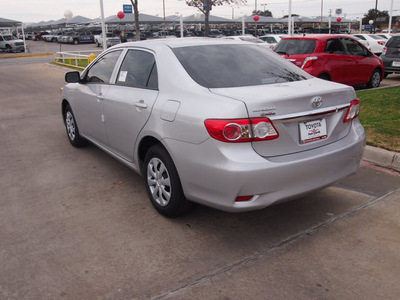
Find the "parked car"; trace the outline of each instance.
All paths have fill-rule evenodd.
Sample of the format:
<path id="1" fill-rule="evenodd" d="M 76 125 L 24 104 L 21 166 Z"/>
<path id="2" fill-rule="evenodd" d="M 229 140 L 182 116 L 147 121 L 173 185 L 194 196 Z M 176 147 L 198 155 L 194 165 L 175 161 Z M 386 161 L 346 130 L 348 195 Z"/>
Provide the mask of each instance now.
<path id="1" fill-rule="evenodd" d="M 169 217 L 181 215 L 189 209 L 191 201 L 228 211 L 245 211 L 259 209 L 321 189 L 357 171 L 364 151 L 365 132 L 358 119 L 359 101 L 352 87 L 315 78 L 272 52 L 252 43 L 231 40 L 194 38 L 190 39 L 162 39 L 119 44 L 103 52 L 82 72 L 68 72 L 65 77 L 68 83 L 61 92 L 61 108 L 69 142 L 78 148 L 90 141 L 143 176 L 149 197 L 156 210 Z"/>
<path id="2" fill-rule="evenodd" d="M 65 34 L 61 31 L 57 31 L 50 33 L 46 35 L 42 36 L 42 39 L 47 42 L 58 42 L 59 38 L 60 37 L 64 35 Z"/>
<path id="3" fill-rule="evenodd" d="M 106 44 L 107 48 L 115 45 L 121 43 L 121 39 L 113 33 L 109 32 L 110 33 L 106 33 Z M 97 47 L 99 47 L 103 45 L 103 37 L 102 33 L 98 35 L 95 35 L 94 37 L 94 41 Z"/>
<path id="4" fill-rule="evenodd" d="M 34 40 L 37 41 L 42 40 L 42 36 L 44 35 L 48 35 L 49 33 L 46 31 L 42 32 L 39 32 L 34 35 Z"/>
<path id="5" fill-rule="evenodd" d="M 353 34 L 353 36 L 360 38 L 360 39 L 368 41 L 369 45 L 369 47 L 374 54 L 379 55 L 381 54 L 385 45 L 387 40 L 384 38 L 380 36 L 372 34 Z"/>
<path id="6" fill-rule="evenodd" d="M 86 43 L 94 43 L 94 37 L 92 33 L 87 31 L 88 32 L 85 31 L 81 32 L 69 32 L 62 36 L 60 40 L 60 42 L 65 43 L 75 44 Z"/>
<path id="7" fill-rule="evenodd" d="M 308 73 L 316 77 L 354 86 L 364 84 L 371 88 L 375 88 L 379 86 L 384 74 L 384 67 L 381 60 L 356 40 L 349 36 L 326 34 L 311 34 L 311 35 L 287 37 L 282 39 L 275 48 L 274 51 L 281 55 Z"/>
<path id="8" fill-rule="evenodd" d="M 134 32 L 124 32 L 124 34 L 119 38 L 121 38 L 121 42 L 131 42 L 136 41 L 136 33 Z M 145 34 L 141 32 L 140 35 L 140 40 L 146 40 L 147 38 Z"/>
<path id="9" fill-rule="evenodd" d="M 400 73 L 400 35 L 395 35 L 397 36 L 392 36 L 388 41 L 380 57 L 382 60 L 385 67 L 385 78 L 388 74 L 395 73 Z"/>
<path id="10" fill-rule="evenodd" d="M 289 35 L 279 34 L 268 34 L 266 35 L 261 36 L 258 38 L 262 40 L 265 42 L 269 45 L 270 49 L 273 50 L 277 44 L 283 37 L 287 37 Z"/>
<path id="11" fill-rule="evenodd" d="M 21 52 L 25 50 L 24 41 L 19 39 L 13 35 L 11 34 L 0 34 L 0 49 L 4 51 L 11 52 L 16 52 L 21 51 Z"/>

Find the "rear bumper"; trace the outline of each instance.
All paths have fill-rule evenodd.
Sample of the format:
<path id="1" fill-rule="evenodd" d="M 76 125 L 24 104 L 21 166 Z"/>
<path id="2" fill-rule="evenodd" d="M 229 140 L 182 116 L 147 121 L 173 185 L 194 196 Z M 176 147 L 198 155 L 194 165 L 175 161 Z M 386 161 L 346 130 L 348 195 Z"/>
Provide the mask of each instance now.
<path id="1" fill-rule="evenodd" d="M 395 58 L 389 58 L 385 56 L 381 56 L 385 69 L 385 73 L 400 73 L 400 67 L 394 67 L 393 65 L 393 61 L 395 61 L 400 62 L 400 56 L 399 58 L 393 57 Z"/>
<path id="2" fill-rule="evenodd" d="M 323 188 L 354 173 L 359 169 L 365 145 L 365 132 L 359 121 L 354 120 L 348 135 L 344 138 L 331 144 L 315 149 L 294 154 L 264 158 L 255 153 L 250 144 L 226 144 L 210 139 L 199 145 L 189 144 L 170 140 L 166 141 L 166 146 L 171 154 L 178 170 L 186 197 L 192 201 L 226 211 L 244 211 L 261 209 L 275 203 L 286 201 Z M 246 196 L 254 195 L 250 201 L 240 202 L 235 202 L 236 196 Z"/>

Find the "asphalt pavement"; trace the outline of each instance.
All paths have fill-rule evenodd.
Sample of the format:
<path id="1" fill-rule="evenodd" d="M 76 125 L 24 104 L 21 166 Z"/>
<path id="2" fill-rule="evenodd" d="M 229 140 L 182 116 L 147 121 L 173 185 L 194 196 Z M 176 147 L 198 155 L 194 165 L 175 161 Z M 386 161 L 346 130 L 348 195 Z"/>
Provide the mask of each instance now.
<path id="1" fill-rule="evenodd" d="M 59 90 L 64 83 L 65 68 L 39 63 L 0 65 L 0 192 L 0 299 L 399 299 L 400 288 L 400 173 L 365 162 L 359 172 L 324 190 L 294 201 L 247 213 L 227 213 L 198 205 L 188 216 L 177 219 L 166 219 L 156 212 L 148 199 L 142 178 L 94 146 L 76 149 L 69 144 L 61 116 Z"/>

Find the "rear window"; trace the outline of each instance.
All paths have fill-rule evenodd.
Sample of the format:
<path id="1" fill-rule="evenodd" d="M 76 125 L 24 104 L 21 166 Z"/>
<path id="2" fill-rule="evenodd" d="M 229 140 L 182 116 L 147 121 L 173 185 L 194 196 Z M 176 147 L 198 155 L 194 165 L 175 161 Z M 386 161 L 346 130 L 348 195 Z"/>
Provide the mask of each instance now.
<path id="1" fill-rule="evenodd" d="M 400 48 L 400 36 L 396 37 L 391 37 L 389 41 L 387 42 L 386 47 L 391 48 Z"/>
<path id="2" fill-rule="evenodd" d="M 288 55 L 303 54 L 310 54 L 314 52 L 316 44 L 315 40 L 293 39 L 282 39 L 275 48 L 274 51 L 278 53 L 283 53 Z"/>
<path id="3" fill-rule="evenodd" d="M 272 52 L 261 46 L 244 44 L 245 45 L 213 45 L 172 48 L 173 51 L 189 75 L 199 84 L 208 88 L 213 88 L 234 87 L 260 85 L 302 80 L 312 77 L 304 72 L 293 64 L 282 59 Z"/>

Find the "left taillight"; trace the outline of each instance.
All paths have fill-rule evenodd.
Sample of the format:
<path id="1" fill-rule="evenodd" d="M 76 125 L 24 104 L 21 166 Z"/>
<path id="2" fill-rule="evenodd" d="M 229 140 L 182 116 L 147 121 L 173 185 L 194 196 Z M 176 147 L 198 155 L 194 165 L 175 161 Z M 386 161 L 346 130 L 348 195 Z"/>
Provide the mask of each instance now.
<path id="1" fill-rule="evenodd" d="M 312 66 L 318 59 L 318 57 L 316 56 L 311 56 L 313 57 L 309 57 L 305 58 L 305 59 L 301 67 L 301 69 L 304 69 Z"/>
<path id="2" fill-rule="evenodd" d="M 242 142 L 250 142 L 270 140 L 278 138 L 279 134 L 269 118 L 253 118 L 251 119 L 209 119 L 204 122 L 207 130 L 211 137 L 220 141 L 229 143 Z"/>
<path id="3" fill-rule="evenodd" d="M 350 106 L 347 111 L 343 122 L 345 123 L 351 121 L 359 116 L 360 108 L 360 100 L 358 99 L 354 99 L 356 100 L 351 101 Z"/>

